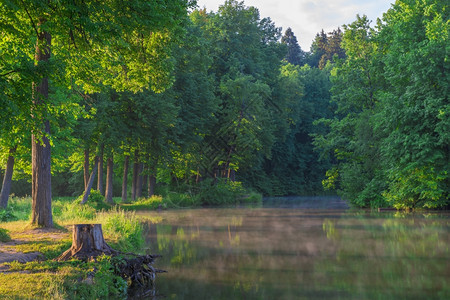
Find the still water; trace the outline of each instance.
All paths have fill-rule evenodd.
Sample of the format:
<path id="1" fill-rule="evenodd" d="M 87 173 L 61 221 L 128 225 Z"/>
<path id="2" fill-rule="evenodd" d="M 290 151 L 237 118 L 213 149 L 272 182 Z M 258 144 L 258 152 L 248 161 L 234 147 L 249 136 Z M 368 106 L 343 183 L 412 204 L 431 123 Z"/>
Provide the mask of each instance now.
<path id="1" fill-rule="evenodd" d="M 152 219 L 146 223 L 146 239 L 149 252 L 163 255 L 154 266 L 169 271 L 158 276 L 156 283 L 157 294 L 167 299 L 450 299 L 450 212 L 428 212 L 416 213 L 378 212 L 344 209 L 342 205 L 331 198 L 292 198 L 287 201 L 269 200 L 259 207 L 213 208 L 162 211 L 145 213 Z M 327 205 L 335 209 L 324 209 Z"/>

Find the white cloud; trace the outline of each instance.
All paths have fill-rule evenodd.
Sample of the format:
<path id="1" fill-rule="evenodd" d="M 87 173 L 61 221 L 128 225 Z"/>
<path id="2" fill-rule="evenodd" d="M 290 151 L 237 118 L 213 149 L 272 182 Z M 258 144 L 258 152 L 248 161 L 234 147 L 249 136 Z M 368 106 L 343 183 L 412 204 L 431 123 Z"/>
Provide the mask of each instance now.
<path id="1" fill-rule="evenodd" d="M 275 22 L 276 26 L 283 28 L 283 32 L 289 27 L 291 27 L 299 42 L 303 50 L 308 51 L 312 41 L 317 33 L 324 29 L 325 32 L 329 32 L 344 24 L 348 24 L 352 22 L 356 19 L 356 14 L 367 15 L 370 19 L 374 21 L 390 8 L 390 4 L 395 0 L 245 0 L 245 5 L 250 6 L 254 6 L 259 9 L 261 17 L 269 17 Z M 202 9 L 205 5 L 208 11 L 217 11 L 218 7 L 226 1 L 224 0 L 198 0 L 198 4 Z"/>

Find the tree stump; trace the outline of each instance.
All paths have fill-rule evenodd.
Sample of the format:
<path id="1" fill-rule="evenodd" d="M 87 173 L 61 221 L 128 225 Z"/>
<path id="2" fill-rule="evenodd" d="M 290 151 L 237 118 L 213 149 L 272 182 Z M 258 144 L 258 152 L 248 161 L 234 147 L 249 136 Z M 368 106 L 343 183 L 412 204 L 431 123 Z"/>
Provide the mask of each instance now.
<path id="1" fill-rule="evenodd" d="M 62 254 L 55 260 L 60 261 L 64 261 L 68 260 L 72 258 L 76 258 L 82 260 L 91 260 L 98 256 L 103 254 L 108 255 L 113 255 L 117 254 L 117 251 L 111 248 L 105 241 L 103 236 L 101 224 L 73 224 L 73 239 L 71 248 L 66 251 Z"/>

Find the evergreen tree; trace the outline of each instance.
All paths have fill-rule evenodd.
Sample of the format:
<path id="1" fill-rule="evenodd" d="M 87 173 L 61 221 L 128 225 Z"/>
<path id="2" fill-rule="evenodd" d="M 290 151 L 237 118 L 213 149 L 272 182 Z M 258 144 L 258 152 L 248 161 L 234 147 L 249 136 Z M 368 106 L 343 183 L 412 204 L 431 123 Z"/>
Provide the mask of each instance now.
<path id="1" fill-rule="evenodd" d="M 305 62 L 305 54 L 299 45 L 296 37 L 290 27 L 285 32 L 285 33 L 281 39 L 281 43 L 285 44 L 287 47 L 286 61 L 294 65 L 297 65 L 302 66 Z"/>

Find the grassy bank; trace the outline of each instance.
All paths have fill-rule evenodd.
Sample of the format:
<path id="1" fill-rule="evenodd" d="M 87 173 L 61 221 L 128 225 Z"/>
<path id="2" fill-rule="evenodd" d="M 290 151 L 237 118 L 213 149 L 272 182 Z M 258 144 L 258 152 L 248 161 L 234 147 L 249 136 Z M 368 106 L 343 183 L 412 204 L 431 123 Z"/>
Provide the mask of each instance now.
<path id="1" fill-rule="evenodd" d="M 119 203 L 120 198 L 115 199 L 116 205 L 112 206 L 106 204 L 99 192 L 93 191 L 87 204 L 81 206 L 80 199 L 66 197 L 53 199 L 52 205 L 55 229 L 30 228 L 31 198 L 11 197 L 7 210 L 0 210 L 0 254 L 16 255 L 18 259 L 23 255 L 28 258 L 39 252 L 40 261 L 0 263 L 0 298 L 25 299 L 73 299 L 126 298 L 128 283 L 114 273 L 114 260 L 120 258 L 101 257 L 94 263 L 75 260 L 64 262 L 55 262 L 55 258 L 70 247 L 72 242 L 71 231 L 71 224 L 94 223 L 101 223 L 105 239 L 117 251 L 138 253 L 143 250 L 144 242 L 142 220 L 137 217 L 134 210 L 143 210 L 192 207 L 208 205 L 225 205 L 249 202 L 261 202 L 261 195 L 247 193 L 238 185 L 218 185 L 207 190 L 199 191 L 180 190 L 176 191 L 160 190 L 161 196 L 140 199 L 131 203 Z"/>
<path id="2" fill-rule="evenodd" d="M 61 206 L 61 213 L 55 213 L 56 228 L 52 229 L 31 228 L 28 220 L 18 220 L 0 223 L 2 235 L 5 241 L 10 241 L 2 244 L 0 250 L 3 254 L 16 255 L 18 259 L 22 259 L 23 254 L 31 255 L 37 252 L 41 253 L 39 260 L 22 263 L 16 261 L 0 264 L 3 273 L 0 273 L 0 298 L 27 299 L 75 299 L 126 298 L 127 284 L 121 277 L 114 274 L 114 265 L 112 261 L 119 258 L 103 257 L 98 258 L 96 262 L 83 262 L 76 260 L 65 262 L 57 262 L 53 260 L 72 245 L 71 224 L 80 223 L 98 223 L 102 224 L 105 239 L 114 249 L 126 252 L 138 252 L 144 245 L 141 222 L 136 216 L 134 212 L 125 211 L 119 208 L 113 208 L 109 210 L 97 211 L 91 205 L 81 205 L 74 202 L 55 200 L 55 211 Z M 12 199 L 11 205 L 14 209 L 18 206 L 25 205 L 30 199 L 22 198 L 20 199 Z"/>

